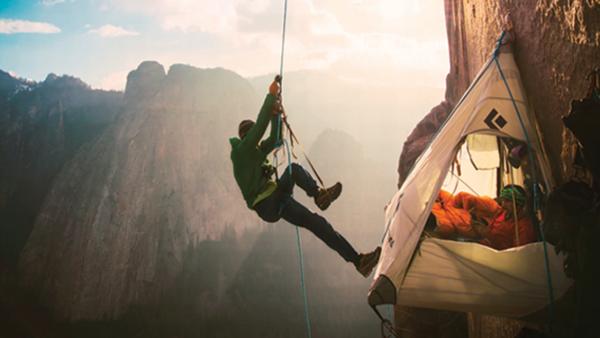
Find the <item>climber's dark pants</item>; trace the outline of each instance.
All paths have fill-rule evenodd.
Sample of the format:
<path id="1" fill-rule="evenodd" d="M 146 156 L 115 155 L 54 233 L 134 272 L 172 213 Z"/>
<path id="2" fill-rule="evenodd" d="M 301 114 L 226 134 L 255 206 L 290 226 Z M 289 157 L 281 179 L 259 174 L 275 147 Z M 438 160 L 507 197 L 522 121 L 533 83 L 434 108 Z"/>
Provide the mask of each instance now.
<path id="1" fill-rule="evenodd" d="M 256 205 L 254 209 L 262 219 L 268 222 L 276 222 L 281 218 L 297 226 L 305 228 L 313 233 L 332 249 L 336 251 L 345 260 L 349 262 L 355 262 L 358 258 L 358 254 L 346 239 L 332 228 L 326 219 L 319 215 L 312 212 L 294 199 L 292 195 L 294 186 L 297 185 L 305 191 L 309 197 L 313 197 L 317 195 L 318 191 L 318 187 L 315 181 L 307 171 L 301 166 L 295 163 L 291 163 L 292 171 L 291 176 L 288 167 L 279 180 L 277 188 L 271 195 Z"/>

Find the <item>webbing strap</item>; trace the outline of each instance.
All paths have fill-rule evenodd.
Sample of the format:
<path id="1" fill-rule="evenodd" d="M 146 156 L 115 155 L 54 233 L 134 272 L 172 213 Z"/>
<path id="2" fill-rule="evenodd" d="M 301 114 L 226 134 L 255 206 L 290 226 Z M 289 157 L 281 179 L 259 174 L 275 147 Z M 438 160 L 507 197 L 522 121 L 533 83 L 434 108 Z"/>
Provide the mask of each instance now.
<path id="1" fill-rule="evenodd" d="M 302 154 L 309 165 L 311 169 L 315 175 L 322 188 L 326 187 L 325 186 L 323 181 L 312 162 L 306 153 L 303 146 L 302 145 L 299 141 L 286 119 L 283 119 L 284 123 L 290 134 L 290 140 L 292 144 L 292 150 L 294 142 L 301 147 Z"/>
<path id="2" fill-rule="evenodd" d="M 493 58 L 510 98 L 516 113 L 527 143 L 529 159 L 532 164 L 532 171 L 534 206 L 534 210 L 535 212 L 539 211 L 539 202 L 537 178 L 537 168 L 536 163 L 533 157 L 533 147 L 521 115 L 511 90 L 501 66 L 497 58 L 499 49 L 506 32 L 503 31 L 498 41 L 496 49 L 494 52 Z M 548 325 L 551 331 L 553 316 L 553 312 L 554 294 L 551 275 L 550 271 L 548 253 L 542 222 L 537 222 L 539 229 L 543 245 L 545 268 L 547 279 L 549 303 Z"/>

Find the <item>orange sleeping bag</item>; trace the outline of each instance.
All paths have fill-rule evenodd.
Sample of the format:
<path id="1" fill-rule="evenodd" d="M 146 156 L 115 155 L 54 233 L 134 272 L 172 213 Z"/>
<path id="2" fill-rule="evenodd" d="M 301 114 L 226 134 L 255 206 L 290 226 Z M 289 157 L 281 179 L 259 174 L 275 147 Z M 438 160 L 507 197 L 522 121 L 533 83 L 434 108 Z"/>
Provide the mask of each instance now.
<path id="1" fill-rule="evenodd" d="M 469 238 L 476 238 L 477 234 L 472 227 L 472 214 L 477 219 L 482 219 L 489 223 L 502 212 L 501 206 L 492 198 L 485 196 L 476 196 L 465 192 L 461 192 L 454 196 L 450 193 L 441 189 L 431 211 L 436 218 L 437 228 L 437 232 L 442 236 L 447 237 L 458 235 Z"/>

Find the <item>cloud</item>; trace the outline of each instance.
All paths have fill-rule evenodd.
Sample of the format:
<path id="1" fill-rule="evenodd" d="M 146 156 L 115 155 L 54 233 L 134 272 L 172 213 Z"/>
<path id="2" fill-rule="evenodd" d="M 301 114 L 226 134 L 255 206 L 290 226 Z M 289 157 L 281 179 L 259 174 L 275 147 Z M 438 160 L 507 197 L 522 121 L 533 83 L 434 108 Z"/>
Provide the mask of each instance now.
<path id="1" fill-rule="evenodd" d="M 36 22 L 24 20 L 0 19 L 0 34 L 32 33 L 50 34 L 51 33 L 59 33 L 61 30 L 53 24 L 41 22 Z"/>
<path id="2" fill-rule="evenodd" d="M 135 36 L 139 35 L 139 32 L 127 30 L 121 27 L 108 24 L 95 29 L 88 30 L 89 33 L 98 35 L 105 38 L 112 38 L 128 36 Z"/>
<path id="3" fill-rule="evenodd" d="M 63 3 L 67 0 L 42 0 L 41 3 L 45 6 L 53 6 L 62 3 Z"/>
<path id="4" fill-rule="evenodd" d="M 438 0 L 356 0 L 350 1 L 328 0 L 299 0 L 289 2 L 288 9 L 285 54 L 285 70 L 290 71 L 302 69 L 334 69 L 345 73 L 350 71 L 363 78 L 381 74 L 380 78 L 395 76 L 407 70 L 425 72 L 439 78 L 441 83 L 448 68 L 444 5 Z M 234 70 L 246 76 L 250 76 L 276 71 L 279 67 L 283 6 L 283 1 L 277 0 L 153 0 L 150 7 L 147 0 L 104 0 L 112 7 L 121 11 L 149 17 L 168 34 L 182 41 L 200 41 L 208 36 L 210 44 L 200 45 L 191 44 L 187 47 L 172 51 L 168 59 L 179 63 L 183 57 L 186 62 L 202 66 L 223 66 Z"/>

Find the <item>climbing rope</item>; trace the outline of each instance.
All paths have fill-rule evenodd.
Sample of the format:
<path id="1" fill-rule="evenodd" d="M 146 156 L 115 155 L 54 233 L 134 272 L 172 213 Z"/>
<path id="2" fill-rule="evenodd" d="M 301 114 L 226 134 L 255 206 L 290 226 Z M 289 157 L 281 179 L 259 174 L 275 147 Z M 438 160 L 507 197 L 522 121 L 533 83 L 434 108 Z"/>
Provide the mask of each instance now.
<path id="1" fill-rule="evenodd" d="M 304 306 L 304 311 L 307 334 L 307 338 L 312 338 L 312 332 L 308 306 L 308 300 L 305 282 L 303 253 L 299 228 L 295 226 L 296 230 L 296 235 L 299 261 L 300 275 L 300 281 Z M 285 0 L 283 13 L 282 34 L 281 50 L 279 76 L 276 78 L 280 85 L 279 99 L 282 108 L 282 99 L 281 94 L 283 90 L 283 72 L 285 48 L 285 44 L 288 2 Z M 289 126 L 285 120 L 282 117 L 283 112 L 281 112 L 278 117 L 277 126 L 277 134 L 276 145 L 279 149 L 284 144 L 287 153 L 288 167 L 287 167 L 290 177 L 292 176 L 292 164 L 290 147 L 287 141 L 281 137 L 282 120 L 284 121 L 290 131 Z M 277 160 L 277 149 L 274 155 L 275 169 L 277 174 Z M 285 205 L 282 205 L 280 212 L 282 211 Z"/>
<path id="2" fill-rule="evenodd" d="M 284 3 L 283 19 L 282 28 L 282 41 L 281 45 L 280 64 L 280 68 L 279 75 L 282 76 L 283 74 L 284 59 L 286 30 L 287 18 L 287 4 L 288 4 L 287 0 L 285 0 Z M 280 84 L 282 87 L 282 77 L 280 80 Z"/>
<path id="3" fill-rule="evenodd" d="M 537 167 L 533 157 L 533 148 L 519 109 L 514 98 L 514 97 L 498 59 L 499 50 L 502 44 L 506 31 L 503 31 L 497 42 L 496 48 L 493 54 L 493 59 L 508 93 L 518 118 L 519 122 L 524 134 L 527 145 L 529 160 L 532 165 L 533 197 L 534 204 L 533 208 L 536 213 L 540 211 L 539 202 L 537 176 Z M 554 294 L 551 275 L 550 271 L 548 253 L 542 222 L 537 222 L 539 229 L 543 245 L 545 268 L 547 279 L 549 301 L 548 324 L 550 331 L 552 327 L 553 313 Z"/>

